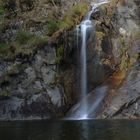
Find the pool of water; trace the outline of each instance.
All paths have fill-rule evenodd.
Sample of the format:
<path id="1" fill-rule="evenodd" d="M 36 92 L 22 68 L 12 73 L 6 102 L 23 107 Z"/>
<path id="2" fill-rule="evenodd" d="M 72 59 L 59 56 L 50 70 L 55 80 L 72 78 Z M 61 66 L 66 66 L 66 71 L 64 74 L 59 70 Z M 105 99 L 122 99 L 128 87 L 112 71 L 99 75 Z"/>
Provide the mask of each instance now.
<path id="1" fill-rule="evenodd" d="M 128 120 L 86 120 L 80 121 L 81 120 L 77 121 L 32 121 L 12 122 L 0 122 L 0 140 L 140 140 L 140 120 L 132 120 L 134 121 Z"/>

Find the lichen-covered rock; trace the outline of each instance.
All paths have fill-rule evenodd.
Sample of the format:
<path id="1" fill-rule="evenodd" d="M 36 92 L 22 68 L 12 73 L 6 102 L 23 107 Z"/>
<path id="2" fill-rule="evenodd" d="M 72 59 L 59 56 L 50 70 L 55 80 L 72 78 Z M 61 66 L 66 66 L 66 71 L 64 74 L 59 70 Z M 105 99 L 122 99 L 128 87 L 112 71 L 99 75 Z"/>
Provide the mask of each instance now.
<path id="1" fill-rule="evenodd" d="M 140 117 L 139 106 L 139 98 L 140 100 L 139 91 L 139 50 L 140 52 L 139 47 L 140 42 L 139 33 L 140 26 L 139 25 L 140 20 L 139 15 L 137 12 L 139 9 L 139 5 L 137 1 L 131 0 L 133 1 L 127 0 L 129 1 L 123 1 L 123 3 L 120 1 L 117 2 L 115 7 L 116 7 L 117 26 L 118 34 L 114 37 L 113 35 L 111 41 L 112 41 L 114 58 L 115 62 L 118 66 L 120 70 L 128 71 L 127 76 L 122 85 L 120 85 L 118 89 L 114 88 L 113 91 L 108 94 L 108 97 L 105 102 L 107 103 L 104 107 L 103 112 L 97 117 L 102 118 L 124 118 L 135 119 Z"/>
<path id="2" fill-rule="evenodd" d="M 66 111 L 74 101 L 74 97 L 71 96 L 74 95 L 74 89 L 72 85 L 74 80 L 74 73 L 73 68 L 69 70 L 68 65 L 73 65 L 71 61 L 71 53 L 73 49 L 72 44 L 64 40 L 73 40 L 73 37 L 67 36 L 65 35 L 70 32 L 72 33 L 75 25 L 79 23 L 88 10 L 88 5 L 86 1 L 72 0 L 67 1 L 65 0 L 61 1 L 37 0 L 7 0 L 5 1 L 1 0 L 0 3 L 0 71 L 0 90 L 1 110 L 9 110 L 5 113 L 2 111 L 0 114 L 0 118 L 5 119 L 22 119 L 30 118 L 33 114 L 32 118 L 36 118 L 39 114 L 39 117 L 37 118 L 42 118 L 40 114 L 43 114 L 48 117 L 65 115 L 64 114 Z M 62 60 L 65 63 L 62 67 Z M 69 79 L 71 80 L 66 80 L 65 76 Z M 17 101 L 19 102 L 16 108 Z M 8 107 L 10 103 L 11 108 Z"/>
<path id="3" fill-rule="evenodd" d="M 0 96 L 0 119 L 3 120 L 34 119 L 51 118 L 61 116 L 63 116 L 70 107 L 76 102 L 80 95 L 79 88 L 80 73 L 79 70 L 79 51 L 76 46 L 77 41 L 75 37 L 74 27 L 81 22 L 81 20 L 86 13 L 89 7 L 85 1 L 73 0 L 64 0 L 59 3 L 58 1 L 40 0 L 41 1 L 25 0 L 5 0 L 5 8 L 0 14 Z M 92 17 L 95 30 L 92 30 L 89 38 L 87 41 L 87 64 L 89 93 L 97 86 L 105 81 L 115 71 L 128 71 L 130 67 L 136 62 L 138 56 L 139 50 L 139 2 L 138 0 L 127 1 L 115 0 L 108 4 L 102 5 Z M 135 108 L 135 112 L 128 115 L 131 116 L 139 116 L 139 102 L 137 96 L 137 91 L 139 83 L 137 78 L 139 78 L 137 70 L 131 70 L 136 72 L 137 77 L 130 79 L 130 84 L 126 79 L 126 82 L 118 91 L 123 94 L 119 94 L 117 98 L 112 101 L 112 107 L 123 95 L 123 99 L 119 106 L 116 111 L 106 108 L 105 113 L 112 117 L 112 114 L 115 114 L 117 110 L 125 113 Z M 124 85 L 125 85 L 132 91 L 131 83 L 135 88 L 133 91 L 136 98 L 132 98 L 132 93 L 127 96 L 121 89 L 125 89 Z M 114 94 L 115 88 L 110 91 Z M 121 84 L 119 83 L 114 88 Z M 132 81 L 136 82 L 134 85 Z M 127 97 L 127 102 L 125 96 Z"/>

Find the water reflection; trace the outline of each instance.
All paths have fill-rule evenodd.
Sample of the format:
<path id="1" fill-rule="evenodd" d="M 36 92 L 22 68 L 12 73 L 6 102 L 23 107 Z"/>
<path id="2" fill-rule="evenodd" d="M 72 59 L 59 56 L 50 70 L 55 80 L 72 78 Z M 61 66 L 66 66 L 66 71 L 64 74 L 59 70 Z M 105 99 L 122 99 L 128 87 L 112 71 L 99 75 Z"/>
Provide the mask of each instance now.
<path id="1" fill-rule="evenodd" d="M 81 122 L 82 129 L 81 134 L 81 136 L 83 139 L 90 140 L 90 133 L 89 122 L 88 121 L 85 121 Z"/>
<path id="2" fill-rule="evenodd" d="M 82 121 L 50 121 L 20 122 L 0 122 L 0 139 L 3 140 L 140 140 L 140 120 L 131 121 L 127 120 L 110 121 L 98 120 L 95 121 L 91 120 L 86 120 Z"/>

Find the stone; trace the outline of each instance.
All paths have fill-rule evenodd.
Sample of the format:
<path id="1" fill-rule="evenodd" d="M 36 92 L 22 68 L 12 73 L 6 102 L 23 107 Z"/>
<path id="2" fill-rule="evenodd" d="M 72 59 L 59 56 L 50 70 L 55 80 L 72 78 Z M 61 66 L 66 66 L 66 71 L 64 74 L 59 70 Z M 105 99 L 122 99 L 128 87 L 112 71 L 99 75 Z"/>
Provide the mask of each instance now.
<path id="1" fill-rule="evenodd" d="M 59 88 L 58 87 L 54 87 L 54 88 L 47 89 L 47 93 L 51 99 L 52 104 L 58 107 L 61 107 L 63 105 L 62 102 L 62 94 Z"/>

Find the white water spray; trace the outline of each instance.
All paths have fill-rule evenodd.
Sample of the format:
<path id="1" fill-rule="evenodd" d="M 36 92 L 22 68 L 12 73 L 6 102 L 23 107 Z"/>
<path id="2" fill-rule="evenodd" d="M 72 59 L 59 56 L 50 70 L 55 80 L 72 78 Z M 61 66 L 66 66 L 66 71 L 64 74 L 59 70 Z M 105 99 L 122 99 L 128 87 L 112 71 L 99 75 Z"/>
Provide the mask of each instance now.
<path id="1" fill-rule="evenodd" d="M 94 14 L 97 10 L 97 9 L 100 5 L 108 3 L 108 0 L 99 0 L 96 4 L 95 2 L 91 4 L 92 6 L 92 10 L 88 12 L 87 17 L 86 15 L 83 21 L 82 21 L 80 25 L 78 25 L 76 31 L 77 29 L 77 45 L 79 48 L 79 39 L 78 41 L 79 35 L 79 31 L 81 35 L 81 45 L 80 50 L 81 48 L 80 55 L 80 68 L 81 76 L 80 81 L 81 79 L 80 86 L 82 99 L 80 109 L 78 110 L 79 106 L 78 108 L 79 105 L 71 111 L 73 113 L 68 117 L 72 118 L 81 119 L 87 119 L 88 117 L 88 109 L 90 108 L 91 111 L 91 109 L 89 105 L 87 101 L 87 91 L 88 93 L 87 86 L 87 58 L 86 53 L 87 47 L 87 43 L 89 31 L 91 31 L 93 27 L 91 19 L 92 14 Z M 94 104 L 96 104 L 95 102 Z"/>
<path id="2" fill-rule="evenodd" d="M 83 102 L 83 110 L 84 116 L 86 116 L 85 113 L 87 109 L 87 102 L 85 98 L 87 94 L 87 59 L 86 52 L 87 42 L 86 44 L 87 40 L 87 33 L 90 28 L 92 28 L 92 24 L 90 20 L 86 20 L 82 22 L 81 25 L 81 35 L 82 39 L 81 50 L 80 63 L 81 61 L 81 94 L 83 99 L 85 99 Z"/>

